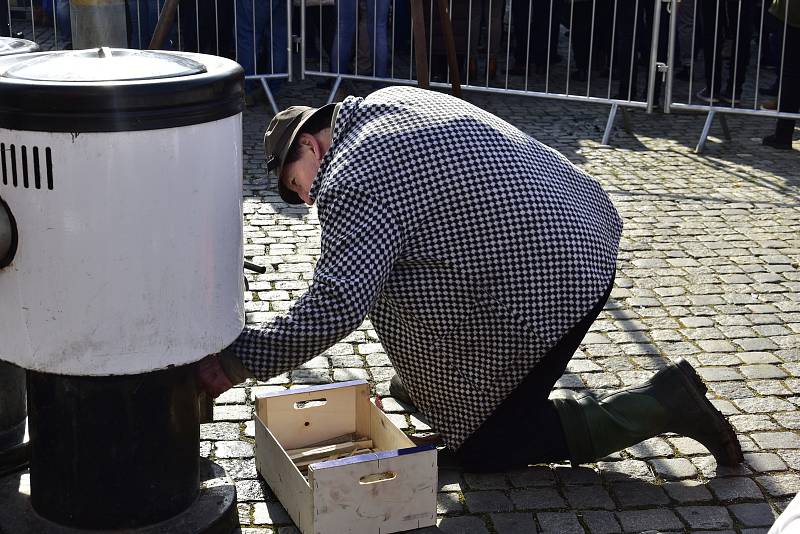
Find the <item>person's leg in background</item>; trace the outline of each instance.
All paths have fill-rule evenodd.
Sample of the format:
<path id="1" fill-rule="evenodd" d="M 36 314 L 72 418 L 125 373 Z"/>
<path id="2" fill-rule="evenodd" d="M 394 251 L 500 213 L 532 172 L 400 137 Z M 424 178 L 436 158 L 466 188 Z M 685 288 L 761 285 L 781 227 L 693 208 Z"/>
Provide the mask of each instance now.
<path id="1" fill-rule="evenodd" d="M 10 11 L 9 0 L 0 0 L 0 37 L 7 37 L 11 35 L 10 20 Z"/>
<path id="2" fill-rule="evenodd" d="M 72 49 L 70 7 L 69 0 L 54 0 L 55 14 L 55 18 L 54 31 L 56 35 L 57 46 L 59 50 Z"/>
<path id="3" fill-rule="evenodd" d="M 335 7 L 337 24 L 332 46 L 331 52 L 329 56 L 329 71 L 335 73 L 349 74 L 351 70 L 350 64 L 354 45 L 357 22 L 357 16 L 358 4 L 357 0 L 337 0 Z"/>
<path id="4" fill-rule="evenodd" d="M 246 76 L 255 74 L 258 50 L 262 42 L 267 20 L 268 6 L 263 0 L 237 0 L 236 5 L 236 60 L 243 68 Z M 252 104 L 261 85 L 252 80 L 247 80 L 245 84 L 246 100 Z"/>
<path id="5" fill-rule="evenodd" d="M 783 72 L 779 89 L 780 99 L 778 105 L 778 112 L 797 113 L 800 108 L 800 29 L 789 25 L 785 25 L 785 55 L 783 59 Z M 762 139 L 763 144 L 774 148 L 785 149 L 791 149 L 796 120 L 791 119 L 777 119 L 775 133 Z"/>
<path id="6" fill-rule="evenodd" d="M 369 41 L 370 55 L 372 59 L 373 70 L 369 74 L 378 77 L 386 77 L 388 74 L 388 32 L 389 0 L 367 0 L 367 25 Z"/>
<path id="7" fill-rule="evenodd" d="M 641 29 L 643 3 L 650 0 L 617 0 L 617 13 L 615 27 L 617 35 L 615 41 L 615 70 L 618 74 L 619 84 L 614 98 L 621 100 L 637 100 L 636 92 L 638 73 L 638 59 L 636 54 L 637 50 L 635 45 L 636 35 Z"/>
<path id="8" fill-rule="evenodd" d="M 678 37 L 680 67 L 676 76 L 680 80 L 689 80 L 690 71 L 697 51 L 700 47 L 700 44 L 694 40 L 696 22 L 699 23 L 699 14 L 695 11 L 696 7 L 695 0 L 683 0 L 677 3 L 677 14 L 676 29 Z"/>
<path id="9" fill-rule="evenodd" d="M 510 73 L 514 75 L 525 75 L 528 63 L 532 58 L 528 57 L 532 47 L 529 42 L 532 37 L 532 27 L 533 23 L 530 12 L 532 0 L 511 0 L 512 35 L 514 43 L 513 48 L 514 60 L 513 64 L 510 68 Z"/>
<path id="10" fill-rule="evenodd" d="M 266 29 L 270 34 L 270 41 L 271 45 L 268 58 L 270 67 L 269 74 L 284 74 L 288 72 L 289 51 L 288 42 L 288 37 L 289 33 L 287 8 L 285 0 L 270 0 L 270 15 Z M 277 79 L 269 80 L 269 86 L 272 91 L 278 91 L 282 85 L 282 80 Z"/>
<path id="11" fill-rule="evenodd" d="M 545 73 L 547 63 L 557 63 L 562 60 L 558 53 L 561 13 L 561 0 L 533 0 L 533 14 L 534 26 L 531 32 L 532 49 L 532 57 L 538 73 Z"/>
<path id="12" fill-rule="evenodd" d="M 752 33 L 753 28 L 752 21 L 755 14 L 755 0 L 741 0 L 728 6 L 731 10 L 731 35 L 734 45 L 734 50 L 732 50 L 727 83 L 721 95 L 725 102 L 738 102 L 741 98 L 742 91 L 750 61 Z"/>
<path id="13" fill-rule="evenodd" d="M 703 52 L 706 87 L 697 94 L 697 98 L 705 102 L 717 102 L 719 98 L 721 83 L 722 49 L 724 26 L 722 4 L 723 0 L 698 0 L 702 19 L 703 37 Z"/>

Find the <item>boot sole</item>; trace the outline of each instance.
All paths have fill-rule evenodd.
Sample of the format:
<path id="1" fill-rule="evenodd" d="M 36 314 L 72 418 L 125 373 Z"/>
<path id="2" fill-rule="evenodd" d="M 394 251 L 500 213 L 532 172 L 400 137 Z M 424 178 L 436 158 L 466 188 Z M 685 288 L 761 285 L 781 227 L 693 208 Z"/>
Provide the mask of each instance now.
<path id="1" fill-rule="evenodd" d="M 732 426 L 727 420 L 722 413 L 717 410 L 706 397 L 707 387 L 693 367 L 685 360 L 680 358 L 673 365 L 678 369 L 686 384 L 686 390 L 690 392 L 698 406 L 702 406 L 703 410 L 711 415 L 715 423 L 715 429 L 721 437 L 721 443 L 720 450 L 715 451 L 710 449 L 719 465 L 728 466 L 734 466 L 744 461 L 742 450 L 735 432 Z M 694 439 L 698 439 L 690 435 Z"/>

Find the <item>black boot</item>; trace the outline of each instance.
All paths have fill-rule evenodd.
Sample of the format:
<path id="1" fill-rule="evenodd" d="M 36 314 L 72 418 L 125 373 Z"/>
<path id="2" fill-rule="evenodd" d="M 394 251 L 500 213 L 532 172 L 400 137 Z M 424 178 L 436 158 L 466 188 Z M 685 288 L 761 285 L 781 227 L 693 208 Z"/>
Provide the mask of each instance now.
<path id="1" fill-rule="evenodd" d="M 395 374 L 391 379 L 389 388 L 391 396 L 395 399 L 406 404 L 413 406 L 414 404 L 409 395 L 406 389 L 399 376 Z"/>
<path id="2" fill-rule="evenodd" d="M 744 461 L 741 449 L 733 428 L 705 396 L 707 388 L 689 363 L 681 359 L 675 364 L 670 363 L 643 384 L 607 394 L 596 399 L 586 394 L 570 398 L 552 399 L 562 422 L 573 465 L 590 462 L 665 432 L 673 432 L 697 440 L 711 452 L 719 465 L 732 466 Z"/>

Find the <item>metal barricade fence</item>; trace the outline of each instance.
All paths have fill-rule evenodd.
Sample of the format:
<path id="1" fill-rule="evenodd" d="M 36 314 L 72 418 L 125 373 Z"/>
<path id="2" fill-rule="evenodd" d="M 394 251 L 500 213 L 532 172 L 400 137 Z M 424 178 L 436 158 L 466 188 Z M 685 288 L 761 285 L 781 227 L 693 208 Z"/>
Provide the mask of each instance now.
<path id="1" fill-rule="evenodd" d="M 440 0 L 446 2 L 461 87 L 466 90 L 604 104 L 611 106 L 602 142 L 607 145 L 618 109 L 635 108 L 651 111 L 661 106 L 665 112 L 706 112 L 706 119 L 696 150 L 702 150 L 713 119 L 718 116 L 727 136 L 727 113 L 797 120 L 799 31 L 789 24 L 791 6 L 800 0 L 779 0 L 785 13 L 769 14 L 770 0 Z M 433 87 L 446 88 L 452 77 L 434 0 L 179 0 L 174 25 L 164 48 L 215 54 L 234 58 L 244 66 L 250 86 L 260 83 L 274 111 L 278 111 L 271 90 L 292 77 L 292 15 L 299 15 L 300 77 L 317 77 L 330 88 L 330 102 L 343 80 L 371 81 L 376 84 L 417 84 L 420 79 L 415 60 L 418 45 L 427 55 L 427 77 Z M 70 0 L 0 0 L 0 14 L 4 14 L 11 32 L 37 42 L 44 50 L 70 48 Z M 125 3 L 128 46 L 146 49 L 166 0 L 118 0 Z M 412 17 L 412 2 L 423 2 L 420 16 Z"/>
<path id="2" fill-rule="evenodd" d="M 780 11 L 770 13 L 771 1 L 765 0 L 670 0 L 671 9 L 669 66 L 664 111 L 698 111 L 707 113 L 696 151 L 703 150 L 713 119 L 719 114 L 725 137 L 731 138 L 724 114 L 739 114 L 793 120 L 799 119 L 800 87 L 797 82 L 800 69 L 800 28 L 789 25 L 791 4 L 796 17 L 800 17 L 800 0 L 784 0 Z M 786 123 L 781 127 L 793 129 L 793 125 Z"/>
<path id="3" fill-rule="evenodd" d="M 249 93 L 253 94 L 253 84 L 260 84 L 274 111 L 278 111 L 270 88 L 292 79 L 291 44 L 292 7 L 291 0 L 180 0 L 177 5 L 174 21 L 163 49 L 206 53 L 228 57 L 239 62 L 245 70 Z M 0 10 L 8 20 L 6 33 L 34 41 L 44 50 L 60 50 L 73 48 L 70 0 L 0 0 Z M 160 15 L 166 4 L 165 0 L 118 0 L 124 7 L 127 47 L 145 49 L 149 47 Z"/>
<path id="4" fill-rule="evenodd" d="M 487 0 L 447 0 L 462 87 L 466 90 L 580 101 L 612 105 L 603 142 L 607 142 L 618 106 L 650 110 L 657 95 L 654 82 L 659 60 L 664 64 L 667 56 L 667 17 L 662 17 L 662 2 L 657 0 Z M 415 63 L 415 21 L 409 14 L 409 0 L 363 0 L 360 9 L 358 0 L 303 0 L 300 7 L 301 27 L 301 76 L 328 78 L 331 102 L 341 82 L 348 79 L 380 83 L 417 84 L 420 78 Z M 436 0 L 431 0 L 424 8 L 425 47 L 427 54 L 428 78 L 434 87 L 447 87 L 452 74 L 446 60 L 445 42 L 437 24 Z"/>

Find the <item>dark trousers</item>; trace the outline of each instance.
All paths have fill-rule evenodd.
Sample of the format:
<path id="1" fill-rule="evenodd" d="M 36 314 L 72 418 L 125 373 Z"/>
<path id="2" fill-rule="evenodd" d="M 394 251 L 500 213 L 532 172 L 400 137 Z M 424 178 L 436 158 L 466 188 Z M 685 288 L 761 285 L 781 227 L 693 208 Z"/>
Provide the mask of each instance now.
<path id="1" fill-rule="evenodd" d="M 589 72 L 590 68 L 589 62 L 591 53 L 592 68 L 607 68 L 611 44 L 612 12 L 613 5 L 605 0 L 594 2 L 590 1 L 574 2 L 572 26 L 570 33 L 576 67 L 580 70 Z"/>
<path id="2" fill-rule="evenodd" d="M 639 97 L 638 90 L 639 64 L 642 59 L 649 65 L 649 52 L 651 47 L 654 16 L 654 3 L 650 0 L 617 0 L 616 35 L 614 68 L 619 74 L 619 84 L 616 97 L 625 100 L 635 100 Z M 668 34 L 669 15 L 666 4 L 662 4 L 660 18 L 657 60 L 665 63 L 668 49 Z M 656 76 L 656 88 L 655 99 L 658 100 L 661 76 Z"/>
<path id="3" fill-rule="evenodd" d="M 543 358 L 512 393 L 506 398 L 476 432 L 471 435 L 455 453 L 464 470 L 476 472 L 493 472 L 522 467 L 533 464 L 562 461 L 570 459 L 564 433 L 557 411 L 548 397 L 555 383 L 563 374 L 568 364 L 590 327 L 602 310 L 613 288 L 613 277 L 607 289 L 593 308 L 575 325 L 560 340 Z"/>
<path id="4" fill-rule="evenodd" d="M 517 0 L 512 3 L 512 15 L 515 46 L 514 51 L 516 65 L 525 65 L 526 58 L 537 66 L 543 67 L 547 64 L 548 56 L 548 50 L 551 58 L 555 57 L 557 53 L 561 15 L 561 0 Z"/>
<path id="5" fill-rule="evenodd" d="M 9 4 L 7 0 L 0 0 L 0 37 L 6 37 L 10 36 Z"/>
<path id="6" fill-rule="evenodd" d="M 780 101 L 778 111 L 796 114 L 800 108 L 800 29 L 787 24 L 785 38 L 785 56 L 783 60 L 783 74 L 780 89 Z M 775 133 L 777 140 L 791 142 L 796 121 L 792 119 L 778 119 Z"/>
<path id="7" fill-rule="evenodd" d="M 716 95 L 720 93 L 722 68 L 722 46 L 726 32 L 734 41 L 732 57 L 729 62 L 729 71 L 725 89 L 731 93 L 735 89 L 737 97 L 741 92 L 747 69 L 749 65 L 754 13 L 754 0 L 698 0 L 703 23 L 703 40 L 706 87 Z"/>

